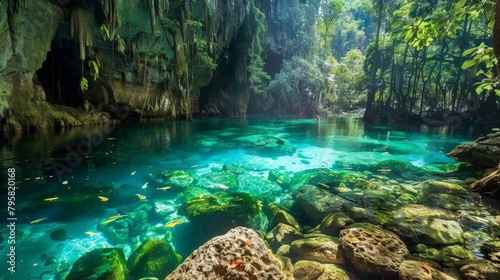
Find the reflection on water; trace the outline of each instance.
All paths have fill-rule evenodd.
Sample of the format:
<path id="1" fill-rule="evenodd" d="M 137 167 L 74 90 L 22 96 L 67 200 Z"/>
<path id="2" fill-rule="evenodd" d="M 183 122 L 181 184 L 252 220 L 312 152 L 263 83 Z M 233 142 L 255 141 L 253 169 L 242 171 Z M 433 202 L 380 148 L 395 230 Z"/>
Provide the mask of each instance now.
<path id="1" fill-rule="evenodd" d="M 23 234 L 19 243 L 26 263 L 36 263 L 40 257 L 36 251 L 48 251 L 55 260 L 53 270 L 59 270 L 64 260 L 71 263 L 87 250 L 111 245 L 96 226 L 97 221 L 128 211 L 137 203 L 164 199 L 175 210 L 168 216 L 174 227 L 183 220 L 177 214 L 177 193 L 169 195 L 172 185 L 156 185 L 157 174 L 167 170 L 181 170 L 177 183 L 194 176 L 202 176 L 220 171 L 224 165 L 234 164 L 249 174 L 244 182 L 253 180 L 257 177 L 268 180 L 269 170 L 278 170 L 291 176 L 304 170 L 320 169 L 319 178 L 323 171 L 355 172 L 357 176 L 372 176 L 372 180 L 395 180 L 406 183 L 419 179 L 420 174 L 434 174 L 442 172 L 444 168 L 456 169 L 453 160 L 444 155 L 456 146 L 489 131 L 480 127 L 379 126 L 365 126 L 359 117 L 331 116 L 320 121 L 305 119 L 234 118 L 135 124 L 88 126 L 61 130 L 43 129 L 25 135 L 18 141 L 0 144 L 0 162 L 3 169 L 16 167 L 19 229 Z M 54 247 L 47 235 L 62 226 L 71 237 L 59 247 Z M 268 203 L 274 201 L 278 202 L 292 197 L 292 189 L 282 189 L 276 185 L 279 190 L 261 199 Z M 149 219 L 141 233 L 143 237 L 154 236 L 158 229 Z M 37 277 L 42 273 L 34 266 L 24 270 L 23 278 Z M 230 184 L 212 183 L 209 192 L 225 191 Z M 329 189 L 330 185 L 317 181 L 318 186 Z M 164 235 L 172 235 L 175 244 L 175 231 L 169 230 Z M 250 188 L 253 195 L 264 190 Z M 130 244 L 125 247 L 127 255 L 132 250 Z M 0 179 L 5 183 L 6 175 L 2 173 Z M 103 205 L 108 200 L 116 203 Z M 206 182 L 216 179 L 205 177 Z M 369 199 L 381 200 L 375 196 Z M 350 199 L 356 201 L 355 194 Z"/>

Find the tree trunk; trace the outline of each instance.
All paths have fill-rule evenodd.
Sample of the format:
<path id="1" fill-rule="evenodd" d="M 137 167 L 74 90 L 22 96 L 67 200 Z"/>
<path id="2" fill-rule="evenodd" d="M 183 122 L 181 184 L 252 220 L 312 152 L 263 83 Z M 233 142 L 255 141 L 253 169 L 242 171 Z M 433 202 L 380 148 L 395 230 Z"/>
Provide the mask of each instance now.
<path id="1" fill-rule="evenodd" d="M 372 71 L 370 75 L 370 83 L 368 91 L 367 100 L 367 105 L 364 117 L 364 120 L 372 120 L 374 116 L 373 115 L 373 104 L 375 100 L 375 95 L 377 91 L 377 82 L 376 80 L 380 54 L 379 46 L 380 36 L 380 31 L 382 23 L 383 4 L 383 0 L 378 0 L 378 4 L 379 8 L 378 13 L 377 30 L 375 43 L 374 58 L 374 62 Z"/>
<path id="2" fill-rule="evenodd" d="M 497 64 L 497 77 L 500 77 L 500 0 L 496 0 L 495 15 L 495 22 L 493 30 L 493 45 L 494 53 L 498 61 Z"/>

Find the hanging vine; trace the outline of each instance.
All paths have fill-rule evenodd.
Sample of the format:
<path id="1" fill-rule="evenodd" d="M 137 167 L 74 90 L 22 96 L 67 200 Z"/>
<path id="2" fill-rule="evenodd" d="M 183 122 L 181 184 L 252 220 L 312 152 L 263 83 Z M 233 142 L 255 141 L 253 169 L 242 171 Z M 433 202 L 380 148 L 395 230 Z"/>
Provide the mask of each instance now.
<path id="1" fill-rule="evenodd" d="M 75 7 L 72 12 L 70 22 L 71 36 L 75 36 L 77 34 L 79 42 L 80 56 L 81 60 L 85 60 L 86 56 L 86 47 L 93 47 L 93 36 L 92 32 L 94 23 L 93 22 L 93 18 L 89 12 L 85 8 Z"/>
<path id="2" fill-rule="evenodd" d="M 153 34 L 155 29 L 156 19 L 156 17 L 160 18 L 167 17 L 170 5 L 169 0 L 145 0 L 148 7 L 150 11 L 150 15 L 151 33 Z"/>
<path id="3" fill-rule="evenodd" d="M 106 28 L 108 37 L 112 40 L 114 40 L 115 32 L 117 28 L 117 27 L 121 26 L 121 23 L 119 7 L 119 0 L 100 0 L 101 3 L 103 8 L 103 12 L 105 16 L 106 20 L 105 27 Z"/>

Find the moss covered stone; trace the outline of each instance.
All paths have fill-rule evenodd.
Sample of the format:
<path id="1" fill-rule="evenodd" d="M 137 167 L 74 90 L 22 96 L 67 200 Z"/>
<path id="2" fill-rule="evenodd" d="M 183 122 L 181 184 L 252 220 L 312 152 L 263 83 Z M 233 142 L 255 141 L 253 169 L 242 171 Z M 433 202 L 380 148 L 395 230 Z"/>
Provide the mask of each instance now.
<path id="1" fill-rule="evenodd" d="M 235 225 L 243 225 L 260 212 L 259 206 L 254 196 L 247 193 L 230 193 L 220 192 L 218 193 L 205 195 L 201 198 L 190 200 L 183 203 L 180 207 L 179 214 L 187 216 L 191 222 L 203 224 L 210 223 L 221 223 Z"/>
<path id="2" fill-rule="evenodd" d="M 100 280 L 123 280 L 128 279 L 128 270 L 125 261 L 125 257 L 123 251 L 117 248 L 104 248 L 100 249 L 95 249 L 86 253 L 78 259 L 75 262 L 70 272 L 66 278 L 66 280 L 83 280 L 87 279 Z"/>
<path id="3" fill-rule="evenodd" d="M 182 257 L 178 254 L 176 254 L 172 246 L 166 241 L 162 239 L 149 239 L 144 242 L 132 253 L 127 262 L 127 266 L 132 277 L 139 279 L 145 277 L 156 277 L 159 279 L 163 279 L 175 269 L 181 262 Z"/>

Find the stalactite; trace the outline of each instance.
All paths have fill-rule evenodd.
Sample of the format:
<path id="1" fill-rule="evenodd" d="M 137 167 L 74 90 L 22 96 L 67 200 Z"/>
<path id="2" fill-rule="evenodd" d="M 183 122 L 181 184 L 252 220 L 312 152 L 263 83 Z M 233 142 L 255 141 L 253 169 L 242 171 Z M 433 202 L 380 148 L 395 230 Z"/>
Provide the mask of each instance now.
<path id="1" fill-rule="evenodd" d="M 93 46 L 93 34 L 92 32 L 94 24 L 93 23 L 93 18 L 87 10 L 83 8 L 75 7 L 72 12 L 70 21 L 71 29 L 71 35 L 74 37 L 77 33 L 79 42 L 80 50 L 80 58 L 85 61 L 86 53 L 86 46 Z"/>
<path id="2" fill-rule="evenodd" d="M 107 22 L 107 26 L 109 31 L 110 39 L 113 40 L 114 38 L 115 32 L 117 27 L 121 26 L 121 22 L 119 6 L 119 0 L 100 0 L 101 3 L 103 8 L 103 12 L 106 18 Z"/>
<path id="3" fill-rule="evenodd" d="M 15 17 L 16 14 L 19 13 L 21 5 L 22 6 L 26 6 L 28 2 L 27 0 L 8 0 L 7 5 L 7 14 L 9 31 L 11 39 L 12 47 L 13 52 L 16 53 L 17 40 L 16 38 Z"/>

